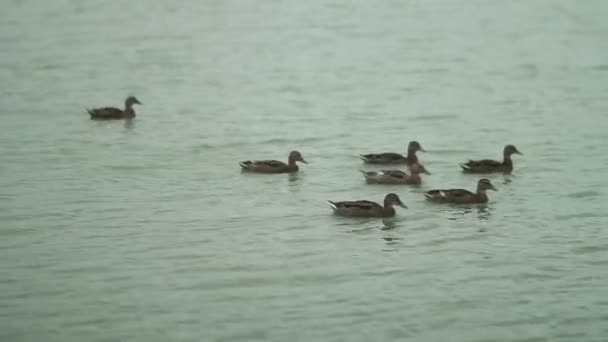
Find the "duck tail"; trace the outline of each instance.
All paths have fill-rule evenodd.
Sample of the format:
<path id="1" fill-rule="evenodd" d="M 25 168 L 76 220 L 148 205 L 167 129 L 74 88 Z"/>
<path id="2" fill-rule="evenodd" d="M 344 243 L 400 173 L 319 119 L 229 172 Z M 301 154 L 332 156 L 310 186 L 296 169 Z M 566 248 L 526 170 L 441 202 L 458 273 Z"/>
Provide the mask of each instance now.
<path id="1" fill-rule="evenodd" d="M 95 116 L 95 112 L 94 111 L 90 109 L 85 107 L 85 109 L 90 116 L 93 117 Z"/>
<path id="2" fill-rule="evenodd" d="M 437 201 L 441 201 L 447 198 L 447 195 L 445 191 L 443 190 L 430 190 L 424 194 L 425 196 L 428 200 Z"/>
<path id="3" fill-rule="evenodd" d="M 250 164 L 246 161 L 242 161 L 244 162 L 239 162 L 239 165 L 244 169 L 248 169 Z"/>
<path id="4" fill-rule="evenodd" d="M 368 171 L 362 170 L 360 169 L 359 171 L 365 176 L 367 176 L 365 177 L 369 176 Z"/>
<path id="5" fill-rule="evenodd" d="M 369 160 L 369 158 L 364 155 L 360 155 L 360 157 L 363 161 L 368 162 Z"/>
<path id="6" fill-rule="evenodd" d="M 464 171 L 471 171 L 471 169 L 469 165 L 464 163 L 462 164 L 460 164 L 460 166 L 463 170 Z"/>
<path id="7" fill-rule="evenodd" d="M 338 209 L 337 206 L 335 202 L 327 200 L 329 201 L 326 202 L 328 202 L 331 208 L 335 211 L 339 210 Z"/>

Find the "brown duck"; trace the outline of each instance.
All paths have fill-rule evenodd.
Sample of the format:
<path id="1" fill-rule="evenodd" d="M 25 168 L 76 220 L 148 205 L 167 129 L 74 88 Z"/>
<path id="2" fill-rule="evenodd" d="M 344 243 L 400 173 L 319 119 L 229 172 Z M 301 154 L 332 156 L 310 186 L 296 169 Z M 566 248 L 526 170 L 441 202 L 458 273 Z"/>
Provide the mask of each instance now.
<path id="1" fill-rule="evenodd" d="M 460 164 L 461 167 L 465 173 L 486 173 L 501 172 L 508 173 L 512 172 L 513 168 L 513 162 L 511 156 L 514 154 L 524 155 L 513 145 L 506 145 L 503 150 L 503 161 L 501 162 L 493 160 L 486 159 L 482 160 L 470 160 L 466 163 Z"/>
<path id="2" fill-rule="evenodd" d="M 307 163 L 303 158 L 299 151 L 292 151 L 289 155 L 287 164 L 283 162 L 275 160 L 259 160 L 257 161 L 253 160 L 243 161 L 239 163 L 242 168 L 242 171 L 246 172 L 267 173 L 289 173 L 298 172 L 299 168 L 296 162 L 301 162 L 307 164 Z"/>
<path id="3" fill-rule="evenodd" d="M 429 201 L 439 203 L 469 204 L 478 203 L 484 203 L 488 202 L 488 197 L 486 193 L 487 190 L 491 190 L 498 191 L 489 180 L 485 178 L 478 181 L 477 190 L 475 193 L 464 189 L 447 189 L 431 190 L 424 194 Z"/>
<path id="4" fill-rule="evenodd" d="M 407 154 L 408 155 L 404 156 L 398 153 L 386 152 L 388 153 L 379 153 L 377 154 L 373 153 L 369 154 L 361 155 L 361 157 L 365 163 L 372 164 L 405 164 L 409 166 L 418 163 L 418 159 L 415 152 L 426 152 L 417 141 L 411 141 L 408 146 Z"/>
<path id="5" fill-rule="evenodd" d="M 87 111 L 90 115 L 91 119 L 98 120 L 128 119 L 135 118 L 136 115 L 133 109 L 133 105 L 137 104 L 142 105 L 142 104 L 135 96 L 130 96 L 125 99 L 125 106 L 124 110 L 119 108 L 111 107 L 107 107 L 92 109 L 87 109 Z"/>
<path id="6" fill-rule="evenodd" d="M 422 179 L 420 175 L 422 173 L 430 175 L 423 165 L 417 163 L 411 166 L 411 172 L 409 175 L 400 170 L 365 171 L 361 170 L 368 184 L 397 184 L 420 185 Z"/>
<path id="7" fill-rule="evenodd" d="M 401 201 L 397 194 L 390 193 L 385 196 L 384 202 L 384 206 L 374 202 L 365 200 L 351 201 L 342 201 L 340 202 L 328 201 L 335 214 L 342 216 L 353 217 L 378 217 L 385 218 L 394 216 L 396 212 L 394 208 L 395 205 L 405 208 L 407 208 Z"/>

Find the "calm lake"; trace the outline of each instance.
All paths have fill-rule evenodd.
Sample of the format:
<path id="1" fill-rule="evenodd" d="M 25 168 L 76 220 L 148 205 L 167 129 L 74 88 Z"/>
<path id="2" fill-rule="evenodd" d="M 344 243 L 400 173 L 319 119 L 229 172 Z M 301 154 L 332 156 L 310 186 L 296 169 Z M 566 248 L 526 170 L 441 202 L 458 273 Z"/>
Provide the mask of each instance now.
<path id="1" fill-rule="evenodd" d="M 199 1 L 4 0 L 0 16 L 0 114 L 0 341 L 468 341 L 605 341 L 608 335 L 608 179 L 608 26 L 606 1 L 524 0 L 294 1 L 213 0 Z M 458 164 L 468 159 L 501 158 L 504 145 L 514 143 L 525 156 L 514 156 L 514 174 L 489 176 L 497 189 L 486 206 L 433 205 L 422 194 L 432 188 L 475 188 L 479 176 L 461 173 Z M 363 164 L 358 154 L 376 152 L 404 152 L 410 140 L 418 140 L 427 151 L 418 155 L 430 173 L 419 187 L 366 185 L 359 170 L 387 169 Z M 341 218 L 333 215 L 326 200 L 381 200 L 388 192 L 396 192 L 410 209 L 399 209 L 391 220 Z M 238 162 L 249 159 L 286 159 L 290 150 L 299 150 L 308 162 L 298 174 L 261 175 L 241 174 Z M 129 94 L 144 102 L 133 121 L 91 121 L 84 108 L 121 105 Z"/>

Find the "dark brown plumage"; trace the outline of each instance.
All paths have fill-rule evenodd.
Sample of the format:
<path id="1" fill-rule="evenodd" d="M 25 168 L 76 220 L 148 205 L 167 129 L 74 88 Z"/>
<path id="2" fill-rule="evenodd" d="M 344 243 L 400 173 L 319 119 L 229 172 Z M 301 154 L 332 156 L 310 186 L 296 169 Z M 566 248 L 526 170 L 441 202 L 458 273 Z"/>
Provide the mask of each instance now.
<path id="1" fill-rule="evenodd" d="M 130 96 L 125 99 L 125 109 L 123 110 L 113 107 L 105 107 L 93 109 L 87 109 L 87 111 L 90 115 L 91 119 L 98 120 L 128 119 L 135 118 L 136 115 L 133 109 L 133 105 L 137 104 L 142 105 L 142 104 L 135 96 Z"/>
<path id="2" fill-rule="evenodd" d="M 470 160 L 466 163 L 460 164 L 461 167 L 465 173 L 490 173 L 499 172 L 508 173 L 512 172 L 513 168 L 513 163 L 511 157 L 514 154 L 524 155 L 513 145 L 506 145 L 503 150 L 503 161 L 501 162 L 493 160 L 486 159 L 480 160 Z"/>
<path id="3" fill-rule="evenodd" d="M 478 203 L 485 203 L 488 201 L 488 197 L 486 193 L 487 190 L 491 190 L 498 191 L 488 179 L 485 178 L 478 180 L 477 191 L 474 193 L 465 189 L 441 189 L 431 190 L 424 194 L 429 201 L 440 203 L 469 204 Z"/>
<path id="4" fill-rule="evenodd" d="M 365 200 L 351 201 L 339 201 L 341 202 L 328 201 L 335 214 L 342 216 L 353 217 L 391 217 L 395 215 L 394 205 L 396 205 L 407 208 L 401 201 L 397 195 L 393 193 L 390 193 L 385 196 L 384 202 L 384 206 L 374 202 Z"/>
<path id="5" fill-rule="evenodd" d="M 242 171 L 246 172 L 267 173 L 287 173 L 298 172 L 299 168 L 296 162 L 301 162 L 307 164 L 298 151 L 292 151 L 289 155 L 287 164 L 283 162 L 275 160 L 253 160 L 243 161 L 238 164 L 242 167 Z"/>
<path id="6" fill-rule="evenodd" d="M 401 184 L 416 185 L 421 184 L 422 179 L 420 175 L 421 173 L 430 174 L 423 165 L 417 163 L 411 166 L 411 174 L 408 174 L 403 171 L 399 170 L 366 171 L 361 170 L 368 184 Z"/>
<path id="7" fill-rule="evenodd" d="M 418 159 L 416 155 L 418 151 L 424 152 L 424 150 L 421 146 L 417 141 L 411 141 L 408 146 L 407 156 L 404 156 L 398 153 L 389 152 L 385 153 L 373 153 L 369 154 L 361 155 L 361 157 L 365 163 L 372 164 L 403 164 L 412 165 L 418 163 Z"/>

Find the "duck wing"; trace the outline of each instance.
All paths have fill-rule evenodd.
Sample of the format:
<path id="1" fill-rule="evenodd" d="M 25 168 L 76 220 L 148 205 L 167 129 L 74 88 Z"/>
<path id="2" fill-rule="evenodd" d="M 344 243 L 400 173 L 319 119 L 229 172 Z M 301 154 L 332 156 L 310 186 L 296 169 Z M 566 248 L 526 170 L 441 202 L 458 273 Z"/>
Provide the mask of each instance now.
<path id="1" fill-rule="evenodd" d="M 125 114 L 123 110 L 113 107 L 104 107 L 100 108 L 92 109 L 87 109 L 87 111 L 90 115 L 92 119 L 112 119 L 121 118 L 125 117 Z"/>
<path id="2" fill-rule="evenodd" d="M 341 202 L 328 201 L 334 210 L 347 209 L 368 210 L 372 210 L 378 208 L 382 209 L 383 207 L 377 203 L 371 201 L 365 200 L 359 200 L 355 201 L 339 201 Z"/>
<path id="3" fill-rule="evenodd" d="M 282 172 L 288 169 L 288 165 L 283 162 L 275 160 L 249 160 L 247 161 L 243 161 L 239 163 L 241 167 L 245 170 L 260 172 Z"/>
<path id="4" fill-rule="evenodd" d="M 462 198 L 471 196 L 475 195 L 474 193 L 468 190 L 464 189 L 451 189 L 447 190 L 444 190 L 448 197 L 454 199 Z"/>
<path id="5" fill-rule="evenodd" d="M 434 189 L 436 190 L 431 190 L 425 193 L 425 196 L 430 200 L 440 202 L 449 202 L 456 201 L 461 198 L 469 197 L 475 195 L 471 191 L 464 189 Z"/>
<path id="6" fill-rule="evenodd" d="M 360 170 L 365 176 L 370 177 L 392 177 L 401 179 L 406 177 L 408 176 L 405 172 L 398 170 L 388 170 L 374 171 L 370 171 Z"/>
<path id="7" fill-rule="evenodd" d="M 484 159 L 482 160 L 470 160 L 467 162 L 460 165 L 464 172 L 489 172 L 498 170 L 502 169 L 503 165 L 501 162 L 494 160 Z"/>
<path id="8" fill-rule="evenodd" d="M 367 163 L 403 163 L 407 160 L 403 155 L 396 153 L 380 153 L 378 154 L 373 153 L 369 154 L 361 155 L 361 158 Z"/>
<path id="9" fill-rule="evenodd" d="M 408 175 L 404 172 L 400 170 L 388 170 L 384 171 L 380 171 L 387 175 L 394 178 L 403 179 L 408 177 Z"/>

